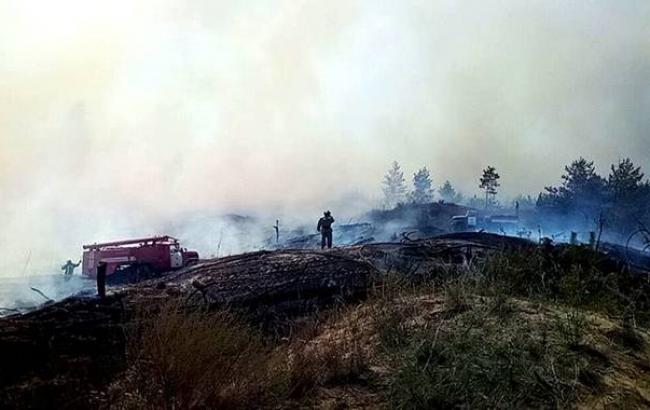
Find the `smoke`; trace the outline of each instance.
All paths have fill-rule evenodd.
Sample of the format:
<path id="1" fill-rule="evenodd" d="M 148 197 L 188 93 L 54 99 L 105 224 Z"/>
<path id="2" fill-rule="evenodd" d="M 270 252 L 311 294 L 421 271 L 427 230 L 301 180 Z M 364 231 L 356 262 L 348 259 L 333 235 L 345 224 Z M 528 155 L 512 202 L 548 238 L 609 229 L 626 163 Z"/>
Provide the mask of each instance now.
<path id="1" fill-rule="evenodd" d="M 0 317 L 6 315 L 27 312 L 52 301 L 61 299 L 74 294 L 83 294 L 89 296 L 93 296 L 97 293 L 93 282 L 79 277 L 72 277 L 65 279 L 61 277 L 49 275 L 34 275 L 23 277 L 3 278 L 0 290 Z"/>
<path id="2" fill-rule="evenodd" d="M 265 236 L 276 218 L 317 218 L 324 209 L 351 216 L 360 204 L 375 203 L 382 175 L 392 160 L 398 160 L 409 173 L 427 164 L 437 186 L 447 179 L 466 192 L 475 192 L 480 170 L 490 163 L 498 168 L 505 194 L 534 193 L 557 181 L 564 165 L 582 154 L 605 165 L 627 156 L 650 169 L 650 54 L 650 3 L 643 1 L 400 1 L 225 1 L 117 0 L 100 4 L 84 1 L 0 0 L 0 248 L 0 276 L 55 272 L 63 259 L 76 259 L 82 243 L 152 234 L 169 227 L 214 254 L 219 221 L 185 229 L 178 226 L 184 214 L 257 213 Z"/>

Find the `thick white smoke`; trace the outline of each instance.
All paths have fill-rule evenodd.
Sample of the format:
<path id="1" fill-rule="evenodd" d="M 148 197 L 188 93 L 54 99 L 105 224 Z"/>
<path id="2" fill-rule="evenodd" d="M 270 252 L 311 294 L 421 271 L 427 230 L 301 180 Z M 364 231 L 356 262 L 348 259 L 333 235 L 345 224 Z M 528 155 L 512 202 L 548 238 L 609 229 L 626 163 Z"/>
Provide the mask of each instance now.
<path id="1" fill-rule="evenodd" d="M 505 193 L 532 193 L 557 180 L 564 164 L 583 154 L 604 166 L 627 155 L 648 170 L 650 146 L 650 3 L 643 1 L 400 1 L 297 1 L 117 0 L 101 3 L 76 0 L 0 0 L 0 276 L 54 272 L 64 259 L 78 257 L 82 243 L 160 232 L 181 215 L 239 211 L 264 213 L 265 226 L 273 224 L 276 215 L 318 217 L 326 207 L 338 214 L 349 212 L 338 198 L 351 192 L 370 201 L 378 195 L 381 176 L 394 158 L 409 171 L 428 164 L 437 185 L 448 178 L 466 192 L 475 191 L 480 170 L 491 163 L 500 171 Z M 220 223 L 216 222 L 186 238 L 204 244 Z"/>

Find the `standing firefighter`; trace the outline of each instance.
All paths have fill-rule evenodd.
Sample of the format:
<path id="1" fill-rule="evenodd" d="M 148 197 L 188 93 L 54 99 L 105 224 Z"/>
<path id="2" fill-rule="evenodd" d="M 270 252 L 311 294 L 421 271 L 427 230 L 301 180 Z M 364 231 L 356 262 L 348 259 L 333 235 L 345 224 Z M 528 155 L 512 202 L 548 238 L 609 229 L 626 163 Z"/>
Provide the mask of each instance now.
<path id="1" fill-rule="evenodd" d="M 66 277 L 72 276 L 74 272 L 74 269 L 80 265 L 81 261 L 75 264 L 70 260 L 68 260 L 63 266 L 62 264 L 61 270 L 63 270 Z"/>
<path id="2" fill-rule="evenodd" d="M 332 247 L 332 225 L 335 220 L 331 215 L 330 211 L 325 211 L 324 216 L 319 219 L 317 227 L 317 231 L 321 233 L 321 249 L 325 249 L 326 244 L 329 249 Z"/>

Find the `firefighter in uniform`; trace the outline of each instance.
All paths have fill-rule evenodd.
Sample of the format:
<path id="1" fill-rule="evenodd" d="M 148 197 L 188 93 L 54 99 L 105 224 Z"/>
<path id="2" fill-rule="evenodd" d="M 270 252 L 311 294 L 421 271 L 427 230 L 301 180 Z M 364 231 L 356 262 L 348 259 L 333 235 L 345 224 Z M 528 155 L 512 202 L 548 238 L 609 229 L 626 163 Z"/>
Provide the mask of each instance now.
<path id="1" fill-rule="evenodd" d="M 330 211 L 325 211 L 324 216 L 319 219 L 317 227 L 317 231 L 321 233 L 321 249 L 324 249 L 326 245 L 328 248 L 332 248 L 332 225 L 335 220 L 331 215 Z"/>
<path id="2" fill-rule="evenodd" d="M 68 260 L 60 269 L 64 271 L 64 275 L 67 277 L 72 276 L 74 272 L 74 269 L 80 265 L 81 261 L 75 264 L 70 260 Z"/>

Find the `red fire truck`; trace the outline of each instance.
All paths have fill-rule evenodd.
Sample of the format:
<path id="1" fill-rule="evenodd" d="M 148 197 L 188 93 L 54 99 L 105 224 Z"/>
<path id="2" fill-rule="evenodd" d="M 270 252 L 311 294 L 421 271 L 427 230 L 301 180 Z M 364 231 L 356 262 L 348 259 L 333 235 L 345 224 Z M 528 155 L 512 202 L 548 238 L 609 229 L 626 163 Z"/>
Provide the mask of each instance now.
<path id="1" fill-rule="evenodd" d="M 198 252 L 181 248 L 178 240 L 169 236 L 156 236 L 147 238 L 84 245 L 82 275 L 91 278 L 96 278 L 98 263 L 106 263 L 107 283 L 123 283 L 136 282 L 158 276 L 164 272 L 181 268 L 199 260 Z"/>

